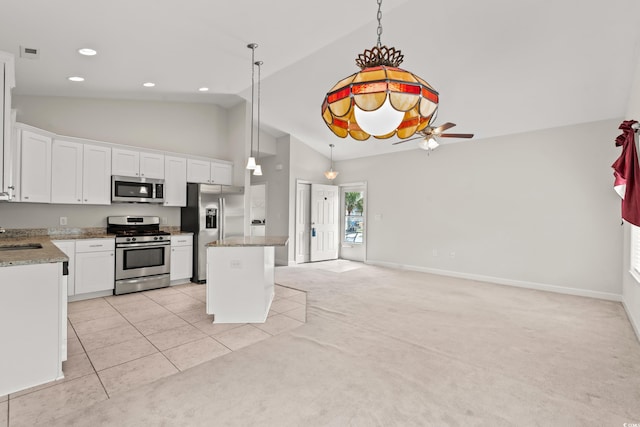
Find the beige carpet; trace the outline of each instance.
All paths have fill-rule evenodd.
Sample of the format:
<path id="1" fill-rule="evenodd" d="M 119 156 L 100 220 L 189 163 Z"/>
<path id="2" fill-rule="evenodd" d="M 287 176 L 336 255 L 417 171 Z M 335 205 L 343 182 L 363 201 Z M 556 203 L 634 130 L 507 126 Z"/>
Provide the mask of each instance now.
<path id="1" fill-rule="evenodd" d="M 619 303 L 534 291 L 413 272 L 358 265 L 362 268 L 339 268 L 340 272 L 310 266 L 277 268 L 276 280 L 283 285 L 308 291 L 308 323 L 290 332 L 261 342 L 103 402 L 57 421 L 55 425 L 108 426 L 378 426 L 469 426 L 474 425 L 563 426 L 621 426 L 625 423 L 640 423 L 640 346 Z"/>

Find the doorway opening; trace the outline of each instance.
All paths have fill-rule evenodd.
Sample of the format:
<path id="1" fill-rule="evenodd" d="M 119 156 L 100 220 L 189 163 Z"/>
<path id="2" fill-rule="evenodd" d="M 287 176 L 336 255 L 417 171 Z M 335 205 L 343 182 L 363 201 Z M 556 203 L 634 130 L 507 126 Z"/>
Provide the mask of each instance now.
<path id="1" fill-rule="evenodd" d="M 367 199 L 366 195 L 367 191 L 366 183 L 340 184 L 340 223 L 341 233 L 340 258 L 355 261 L 364 262 L 366 259 L 366 203 Z"/>
<path id="2" fill-rule="evenodd" d="M 295 260 L 296 264 L 342 258 L 350 260 L 364 262 L 366 258 L 366 182 L 346 184 L 340 186 L 316 184 L 308 181 L 298 180 L 296 186 Z"/>

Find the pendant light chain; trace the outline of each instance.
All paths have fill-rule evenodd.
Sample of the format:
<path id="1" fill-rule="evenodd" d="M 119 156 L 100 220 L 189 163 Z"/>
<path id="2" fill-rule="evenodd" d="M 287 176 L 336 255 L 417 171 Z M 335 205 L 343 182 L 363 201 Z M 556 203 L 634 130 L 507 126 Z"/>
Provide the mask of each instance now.
<path id="1" fill-rule="evenodd" d="M 378 22 L 377 33 L 377 46 L 381 48 L 381 36 L 383 31 L 381 22 L 382 16 L 381 8 L 382 2 L 382 0 L 377 0 L 378 7 L 377 18 Z"/>
<path id="2" fill-rule="evenodd" d="M 255 68 L 253 64 L 255 63 L 255 49 L 258 45 L 254 43 L 247 46 L 252 49 L 252 85 L 251 91 L 252 89 L 251 98 L 251 134 L 250 132 L 251 138 L 251 146 L 250 157 L 253 157 L 253 152 L 254 130 L 254 108 L 255 104 L 254 101 L 255 87 L 254 89 L 255 83 Z"/>

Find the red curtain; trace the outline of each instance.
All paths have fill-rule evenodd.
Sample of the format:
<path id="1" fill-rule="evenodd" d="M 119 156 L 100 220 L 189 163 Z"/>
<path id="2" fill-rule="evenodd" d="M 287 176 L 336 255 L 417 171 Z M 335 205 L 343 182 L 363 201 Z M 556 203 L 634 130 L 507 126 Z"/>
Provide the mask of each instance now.
<path id="1" fill-rule="evenodd" d="M 633 225 L 640 226 L 640 174 L 639 163 L 635 141 L 635 132 L 632 126 L 637 121 L 633 120 L 628 120 L 622 122 L 619 128 L 624 132 L 616 138 L 615 144 L 622 147 L 622 152 L 619 158 L 613 163 L 614 175 L 615 179 L 614 186 L 619 193 L 623 197 L 622 204 L 622 218 Z"/>

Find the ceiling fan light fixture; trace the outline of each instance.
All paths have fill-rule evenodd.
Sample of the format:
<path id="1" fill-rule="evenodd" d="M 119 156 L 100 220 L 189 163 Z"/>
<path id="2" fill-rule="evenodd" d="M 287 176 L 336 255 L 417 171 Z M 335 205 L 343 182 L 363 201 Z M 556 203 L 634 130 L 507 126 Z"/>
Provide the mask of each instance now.
<path id="1" fill-rule="evenodd" d="M 381 19 L 381 6 L 382 0 L 378 0 L 378 36 L 377 45 L 365 51 L 356 58 L 356 63 L 362 70 L 338 82 L 325 96 L 321 109 L 323 119 L 333 133 L 342 138 L 349 136 L 356 140 L 366 140 L 372 135 L 380 140 L 396 136 L 402 139 L 410 137 L 430 124 L 438 107 L 439 93 L 423 79 L 408 71 L 398 68 L 405 58 L 398 49 L 381 45 L 380 36 L 382 32 Z"/>
<path id="2" fill-rule="evenodd" d="M 424 150 L 432 150 L 436 148 L 440 145 L 436 140 L 436 139 L 432 137 L 429 137 L 422 140 L 418 143 L 418 147 Z"/>

